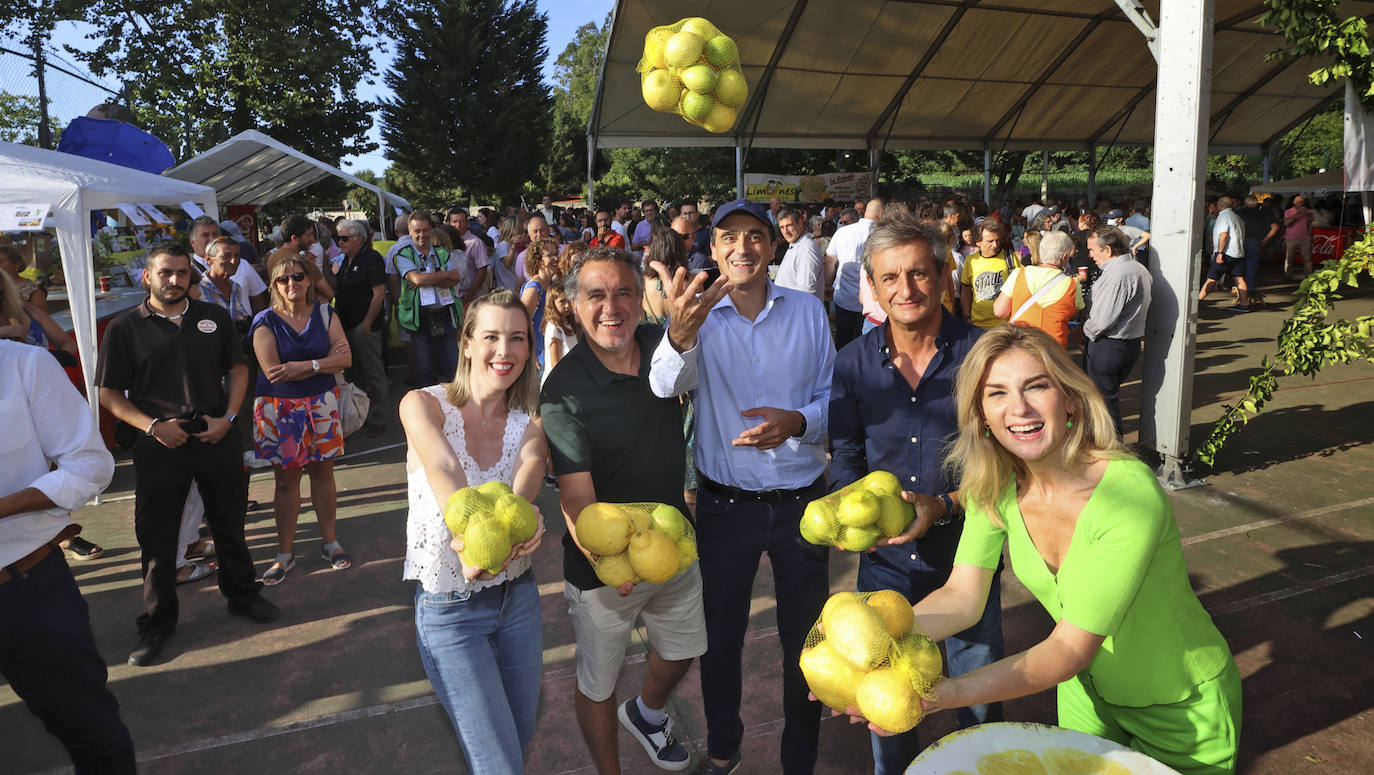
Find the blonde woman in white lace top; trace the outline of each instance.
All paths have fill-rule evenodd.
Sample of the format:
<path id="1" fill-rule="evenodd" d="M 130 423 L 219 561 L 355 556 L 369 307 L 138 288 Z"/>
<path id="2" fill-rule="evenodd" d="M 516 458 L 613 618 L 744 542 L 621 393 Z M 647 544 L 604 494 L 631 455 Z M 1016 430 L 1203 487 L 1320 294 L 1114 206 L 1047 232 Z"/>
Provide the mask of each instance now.
<path id="1" fill-rule="evenodd" d="M 496 480 L 509 484 L 517 494 L 533 502 L 543 482 L 547 445 L 537 414 L 538 374 L 531 364 L 533 333 L 529 314 L 514 293 L 499 290 L 475 301 L 464 316 L 456 375 L 452 383 L 409 392 L 399 406 L 409 445 L 407 460 L 409 507 L 404 578 L 419 581 L 415 594 L 417 642 L 425 670 L 457 732 L 471 773 L 523 773 L 523 757 L 533 734 L 542 669 L 542 627 L 539 598 L 530 560 L 544 533 L 543 516 L 532 540 L 514 547 L 505 568 L 496 575 L 464 566 L 457 553 L 462 539 L 450 536 L 440 508 L 457 489 Z"/>

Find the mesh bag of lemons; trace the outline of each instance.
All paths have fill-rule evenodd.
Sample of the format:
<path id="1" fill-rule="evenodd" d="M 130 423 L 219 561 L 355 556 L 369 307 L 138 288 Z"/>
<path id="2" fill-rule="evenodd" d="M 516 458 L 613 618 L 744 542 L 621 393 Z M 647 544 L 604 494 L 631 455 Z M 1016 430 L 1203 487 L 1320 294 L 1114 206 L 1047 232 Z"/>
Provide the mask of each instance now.
<path id="1" fill-rule="evenodd" d="M 480 568 L 492 574 L 500 572 L 516 545 L 530 540 L 538 528 L 538 520 L 533 507 L 528 501 L 516 494 L 504 482 L 493 481 L 455 491 L 447 500 L 444 507 L 445 522 L 452 535 L 463 539 L 464 547 L 459 556 L 465 565 Z"/>
<path id="2" fill-rule="evenodd" d="M 888 472 L 875 471 L 854 482 L 807 505 L 800 521 L 801 536 L 813 544 L 834 546 L 851 551 L 865 551 L 883 537 L 891 538 L 901 534 L 914 518 L 914 510 L 911 504 L 900 498 L 901 486 L 896 476 Z"/>
<path id="3" fill-rule="evenodd" d="M 698 557 L 694 528 L 678 509 L 671 505 L 658 503 L 615 503 L 595 502 L 581 510 L 574 526 L 574 534 L 579 544 L 592 555 L 591 561 L 597 577 L 607 586 L 618 587 L 627 582 L 637 584 L 643 581 L 663 583 L 689 568 Z"/>
<path id="4" fill-rule="evenodd" d="M 646 104 L 655 111 L 679 114 L 688 122 L 714 133 L 726 132 L 734 125 L 737 111 L 747 99 L 748 87 L 739 64 L 738 48 L 734 40 L 721 32 L 709 21 L 700 17 L 689 17 L 670 25 L 653 28 L 646 34 L 643 55 L 636 69 L 641 75 L 642 93 Z"/>
<path id="5" fill-rule="evenodd" d="M 925 715 L 920 702 L 942 675 L 942 657 L 936 644 L 917 627 L 911 605 L 902 594 L 889 589 L 871 593 L 840 592 L 830 597 L 805 641 L 799 665 L 813 694 L 824 704 L 840 712 L 854 706 L 866 719 L 892 734 L 911 730 Z"/>

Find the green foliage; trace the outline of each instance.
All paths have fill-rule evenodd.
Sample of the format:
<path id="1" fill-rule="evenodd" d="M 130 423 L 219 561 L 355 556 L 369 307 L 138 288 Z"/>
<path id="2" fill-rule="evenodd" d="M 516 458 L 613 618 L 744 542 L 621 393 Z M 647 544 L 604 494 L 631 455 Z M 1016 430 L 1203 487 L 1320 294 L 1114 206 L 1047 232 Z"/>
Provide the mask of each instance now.
<path id="1" fill-rule="evenodd" d="M 610 203 L 622 197 L 636 201 L 645 198 L 666 201 L 697 197 L 714 202 L 729 201 L 735 197 L 734 150 L 729 148 L 622 148 L 603 151 L 610 162 L 610 168 L 597 184 L 596 197 L 599 203 Z"/>
<path id="2" fill-rule="evenodd" d="M 39 101 L 36 97 L 23 96 L 0 91 L 0 141 L 31 145 L 38 145 L 37 129 L 40 119 Z M 54 117 L 50 116 L 50 125 L 54 128 L 53 142 L 55 146 L 60 134 L 62 123 Z"/>
<path id="3" fill-rule="evenodd" d="M 99 43 L 91 54 L 70 50 L 99 76 L 114 76 L 126 82 L 129 104 L 141 126 L 167 142 L 181 161 L 243 131 L 255 128 L 300 151 L 335 165 L 344 156 L 368 153 L 377 147 L 366 139 L 374 106 L 358 98 L 357 86 L 371 71 L 371 62 L 362 43 L 372 34 L 367 22 L 376 0 L 90 0 L 86 18 L 103 20 L 89 37 Z"/>
<path id="4" fill-rule="evenodd" d="M 557 83 L 553 91 L 552 136 L 545 161 L 540 167 L 539 176 L 543 191 L 553 195 L 582 193 L 587 179 L 587 128 L 594 101 L 601 63 L 609 34 L 610 18 L 609 13 L 600 25 L 590 22 L 581 26 L 555 63 L 555 79 Z"/>
<path id="5" fill-rule="evenodd" d="M 1343 287 L 1357 287 L 1361 274 L 1374 278 L 1374 233 L 1366 233 L 1360 240 L 1350 246 L 1338 261 L 1329 261 L 1301 283 L 1293 315 L 1284 324 L 1277 339 L 1277 354 L 1273 360 L 1266 356 L 1261 363 L 1261 372 L 1251 378 L 1247 392 L 1233 405 L 1224 406 L 1222 417 L 1215 423 L 1211 433 L 1195 452 L 1196 458 L 1209 465 L 1214 464 L 1217 455 L 1231 437 L 1270 401 L 1278 387 L 1276 370 L 1286 376 L 1297 374 L 1313 377 L 1325 366 L 1363 360 L 1374 361 L 1373 315 L 1328 323 L 1327 318 L 1336 300 L 1341 298 L 1337 291 Z"/>
<path id="6" fill-rule="evenodd" d="M 1327 64 L 1309 73 L 1309 81 L 1318 87 L 1340 79 L 1350 79 L 1366 108 L 1374 109 L 1374 63 L 1367 24 L 1363 18 L 1354 16 L 1343 19 L 1338 16 L 1339 3 L 1332 0 L 1264 0 L 1268 9 L 1258 20 L 1261 25 L 1277 28 L 1285 36 L 1285 45 L 1269 54 L 1269 59 L 1293 59 L 1312 57 Z"/>
<path id="7" fill-rule="evenodd" d="M 394 167 L 409 180 L 420 203 L 433 203 L 459 187 L 467 198 L 488 200 L 512 196 L 537 175 L 549 141 L 552 103 L 547 86 L 542 83 L 540 67 L 548 52 L 545 46 L 547 20 L 531 0 L 442 0 L 417 6 L 396 4 L 385 14 L 392 36 L 397 42 L 397 57 L 383 80 L 395 96 L 382 102 L 382 134 Z"/>

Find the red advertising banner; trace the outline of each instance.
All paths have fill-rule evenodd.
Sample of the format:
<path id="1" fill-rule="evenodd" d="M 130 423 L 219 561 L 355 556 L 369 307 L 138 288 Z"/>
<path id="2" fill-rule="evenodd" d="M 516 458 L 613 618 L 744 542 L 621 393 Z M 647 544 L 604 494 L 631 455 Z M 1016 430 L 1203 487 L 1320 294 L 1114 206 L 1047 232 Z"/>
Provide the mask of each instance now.
<path id="1" fill-rule="evenodd" d="M 1350 245 L 1359 238 L 1360 230 L 1355 227 L 1348 226 L 1344 227 L 1314 227 L 1312 231 L 1312 250 L 1314 263 L 1319 264 L 1328 260 L 1338 259 Z"/>
<path id="2" fill-rule="evenodd" d="M 260 237 L 258 232 L 256 210 L 255 205 L 227 205 L 226 210 L 228 218 L 236 223 L 244 237 L 252 244 L 256 245 Z"/>

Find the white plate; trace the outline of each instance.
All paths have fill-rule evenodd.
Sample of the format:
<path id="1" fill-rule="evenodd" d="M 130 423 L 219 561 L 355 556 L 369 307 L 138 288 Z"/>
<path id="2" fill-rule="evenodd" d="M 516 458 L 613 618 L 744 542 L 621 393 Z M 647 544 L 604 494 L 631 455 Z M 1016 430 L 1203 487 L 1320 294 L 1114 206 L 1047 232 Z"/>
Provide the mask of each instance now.
<path id="1" fill-rule="evenodd" d="M 1097 736 L 1048 725 L 1020 722 L 1000 722 L 978 725 L 949 734 L 926 749 L 907 768 L 905 775 L 945 775 L 961 772 L 978 775 L 977 762 L 979 758 L 992 753 L 1021 749 L 1039 754 L 1048 748 L 1069 748 L 1100 755 L 1105 759 L 1121 764 L 1133 775 L 1179 775 L 1176 771 L 1143 754 Z"/>

